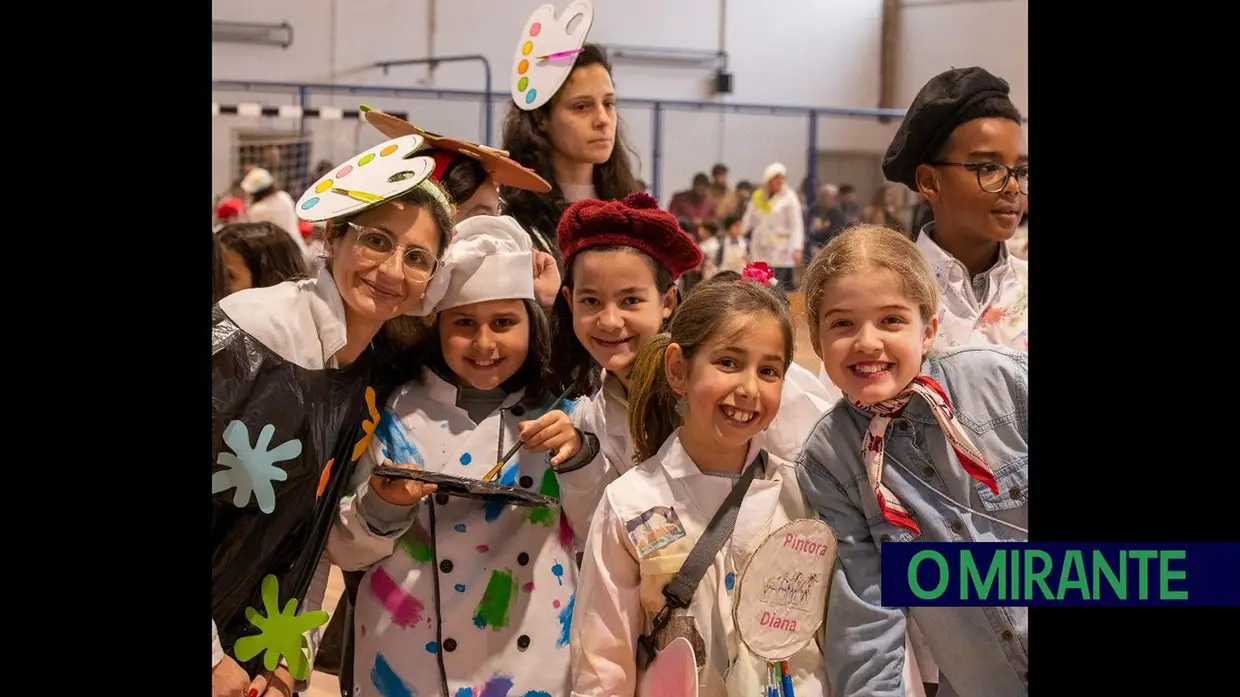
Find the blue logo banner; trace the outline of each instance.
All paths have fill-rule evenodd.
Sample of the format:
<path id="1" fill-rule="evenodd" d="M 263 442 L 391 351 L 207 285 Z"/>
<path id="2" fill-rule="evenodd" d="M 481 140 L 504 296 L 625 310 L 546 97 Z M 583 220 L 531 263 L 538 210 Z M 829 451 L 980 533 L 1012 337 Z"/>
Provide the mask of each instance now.
<path id="1" fill-rule="evenodd" d="M 1240 607 L 1240 543 L 893 543 L 883 543 L 881 594 L 885 607 L 943 606 L 1131 606 Z"/>

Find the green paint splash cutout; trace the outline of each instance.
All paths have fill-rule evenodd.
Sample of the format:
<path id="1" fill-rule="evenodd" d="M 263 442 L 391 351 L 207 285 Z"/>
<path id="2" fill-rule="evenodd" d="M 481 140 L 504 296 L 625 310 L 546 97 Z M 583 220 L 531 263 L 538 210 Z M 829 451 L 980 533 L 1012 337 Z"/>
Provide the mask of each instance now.
<path id="1" fill-rule="evenodd" d="M 274 671 L 279 665 L 279 659 L 283 657 L 293 678 L 302 681 L 309 679 L 309 665 L 305 650 L 309 648 L 305 633 L 328 623 L 329 615 L 326 611 L 317 610 L 297 615 L 299 601 L 295 598 L 289 599 L 281 613 L 279 609 L 279 594 L 278 579 L 273 575 L 268 575 L 262 580 L 261 595 L 266 615 L 262 615 L 252 608 L 245 608 L 245 617 L 261 633 L 256 636 L 247 636 L 240 639 L 234 644 L 234 652 L 239 661 L 246 662 L 265 651 L 263 664 L 267 671 Z"/>

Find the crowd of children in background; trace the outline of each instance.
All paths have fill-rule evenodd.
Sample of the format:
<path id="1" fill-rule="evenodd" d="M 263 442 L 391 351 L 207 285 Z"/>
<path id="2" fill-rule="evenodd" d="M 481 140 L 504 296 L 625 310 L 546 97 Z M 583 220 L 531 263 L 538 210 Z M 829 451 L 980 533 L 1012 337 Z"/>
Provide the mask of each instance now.
<path id="1" fill-rule="evenodd" d="M 694 175 L 692 189 L 675 192 L 666 208 L 676 216 L 682 228 L 698 239 L 704 255 L 702 266 L 686 275 L 683 286 L 685 290 L 723 270 L 739 271 L 750 261 L 769 263 L 771 259 L 751 254 L 751 243 L 754 230 L 752 223 L 747 223 L 744 214 L 756 192 L 755 186 L 748 180 L 740 180 L 733 189 L 728 182 L 729 168 L 719 162 L 712 167 L 710 177 L 701 172 Z M 846 229 L 859 224 L 881 225 L 913 236 L 933 220 L 933 209 L 924 196 L 918 195 L 914 205 L 902 205 L 899 191 L 891 184 L 879 187 L 868 206 L 858 202 L 856 188 L 851 184 L 824 183 L 813 190 L 807 176 L 796 193 L 804 220 L 803 263 L 794 271 L 797 279 L 814 254 Z M 1016 232 L 1008 244 L 1009 251 L 1020 259 L 1027 259 L 1027 205 Z"/>

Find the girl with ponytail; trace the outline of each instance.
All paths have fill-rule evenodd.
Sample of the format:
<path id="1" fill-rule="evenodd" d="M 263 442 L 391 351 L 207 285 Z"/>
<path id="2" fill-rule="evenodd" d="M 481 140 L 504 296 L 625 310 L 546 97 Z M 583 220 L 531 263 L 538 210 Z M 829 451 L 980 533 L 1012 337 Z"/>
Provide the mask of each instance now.
<path id="1" fill-rule="evenodd" d="M 629 375 L 629 431 L 639 463 L 607 485 L 587 536 L 571 633 L 573 694 L 594 697 L 644 694 L 640 685 L 648 665 L 637 656 L 658 651 L 682 637 L 694 648 L 701 696 L 760 694 L 767 677 L 767 663 L 752 654 L 738 638 L 733 620 L 734 584 L 761 541 L 788 522 L 812 516 L 799 488 L 793 464 L 765 450 L 766 430 L 780 409 L 784 379 L 792 360 L 794 342 L 788 307 L 759 281 L 743 280 L 702 285 L 685 300 L 664 331 L 651 337 L 638 352 Z M 667 609 L 663 590 L 676 576 L 734 487 L 746 486 L 728 541 L 710 558 L 686 608 L 673 611 L 656 631 L 653 619 Z M 785 663 L 798 696 L 820 697 L 827 693 L 822 647 L 815 639 Z"/>

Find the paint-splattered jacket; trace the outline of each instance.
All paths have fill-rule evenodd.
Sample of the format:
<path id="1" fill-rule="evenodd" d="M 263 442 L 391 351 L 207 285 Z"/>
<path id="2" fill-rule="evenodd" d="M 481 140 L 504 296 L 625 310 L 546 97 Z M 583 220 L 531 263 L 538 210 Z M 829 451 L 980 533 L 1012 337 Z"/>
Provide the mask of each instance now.
<path id="1" fill-rule="evenodd" d="M 385 459 L 457 476 L 481 478 L 518 439 L 518 423 L 541 415 L 519 404 L 520 392 L 507 396 L 500 409 L 476 424 L 457 403 L 458 389 L 427 370 L 425 384 L 411 383 L 393 393 L 370 447 L 354 474 L 357 495 L 345 497 L 328 545 L 329 557 L 346 571 L 370 566 L 359 591 L 355 613 L 355 678 L 363 694 L 378 697 L 477 697 L 484 695 L 559 697 L 569 695 L 569 632 L 577 583 L 573 532 L 558 509 L 524 508 L 436 494 L 411 509 L 413 521 L 375 500 L 366 485 L 371 470 Z M 558 497 L 559 488 L 546 454 L 523 451 L 501 471 L 500 482 Z"/>
<path id="2" fill-rule="evenodd" d="M 577 616 L 572 628 L 573 694 L 583 697 L 641 697 L 636 659 L 637 635 L 650 631 L 652 619 L 664 606 L 663 588 L 672 580 L 736 481 L 731 478 L 704 474 L 683 450 L 677 431 L 652 458 L 630 470 L 607 487 L 587 538 Z M 675 610 L 659 644 L 684 636 L 695 648 L 701 697 L 762 694 L 767 664 L 747 651 L 736 632 L 732 613 L 736 583 L 756 548 L 776 529 L 794 519 L 815 517 L 801 493 L 793 465 L 771 454 L 765 472 L 757 476 L 743 499 L 731 538 L 702 577 L 688 610 Z M 816 640 L 789 660 L 797 697 L 822 697 L 827 694 L 824 658 Z M 762 434 L 752 442 L 747 462 L 752 462 L 766 436 Z"/>

